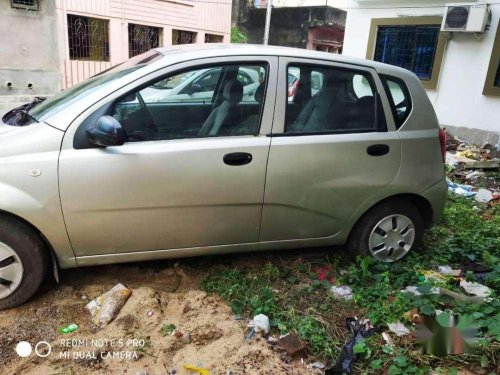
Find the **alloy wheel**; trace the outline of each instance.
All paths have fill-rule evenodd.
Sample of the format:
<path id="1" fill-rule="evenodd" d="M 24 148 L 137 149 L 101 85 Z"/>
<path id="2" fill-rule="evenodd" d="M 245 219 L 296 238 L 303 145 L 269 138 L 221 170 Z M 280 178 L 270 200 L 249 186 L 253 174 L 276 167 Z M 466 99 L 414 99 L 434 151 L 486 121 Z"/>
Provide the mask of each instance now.
<path id="1" fill-rule="evenodd" d="M 376 259 L 383 262 L 394 262 L 405 256 L 410 250 L 415 240 L 415 227 L 412 221 L 405 215 L 396 214 L 385 217 L 376 224 L 370 234 L 369 241 L 369 250 Z"/>
<path id="2" fill-rule="evenodd" d="M 0 241 L 0 299 L 4 299 L 13 293 L 18 288 L 22 281 L 24 268 L 20 259 L 16 252 L 11 247 Z"/>

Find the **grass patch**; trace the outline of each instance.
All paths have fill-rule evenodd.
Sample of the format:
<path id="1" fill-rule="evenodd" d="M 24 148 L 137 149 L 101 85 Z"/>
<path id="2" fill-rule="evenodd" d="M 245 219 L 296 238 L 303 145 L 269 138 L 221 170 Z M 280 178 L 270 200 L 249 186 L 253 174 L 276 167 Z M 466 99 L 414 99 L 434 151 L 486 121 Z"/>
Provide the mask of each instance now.
<path id="1" fill-rule="evenodd" d="M 282 334 L 294 330 L 307 344 L 312 358 L 331 363 L 335 360 L 348 336 L 344 319 L 350 316 L 367 317 L 376 325 L 386 329 L 385 323 L 400 321 L 411 327 L 411 323 L 403 318 L 406 312 L 416 308 L 421 315 L 434 315 L 436 309 L 474 317 L 480 326 L 480 345 L 474 354 L 456 356 L 452 355 L 441 358 L 414 352 L 414 335 L 395 339 L 395 350 L 386 345 L 380 334 L 373 335 L 356 348 L 359 358 L 355 365 L 356 371 L 371 374 L 386 372 L 390 374 L 429 373 L 431 369 L 452 375 L 456 369 L 465 368 L 486 373 L 497 369 L 500 350 L 500 302 L 494 297 L 481 305 L 458 302 L 449 297 L 426 294 L 420 297 L 414 297 L 399 291 L 407 285 L 417 285 L 423 290 L 430 289 L 436 283 L 422 279 L 422 271 L 436 269 L 437 265 L 449 265 L 453 268 L 468 269 L 480 266 L 489 270 L 479 281 L 475 273 L 468 271 L 466 279 L 481 282 L 494 290 L 496 298 L 500 290 L 499 250 L 500 246 L 500 206 L 476 206 L 476 202 L 451 195 L 448 201 L 443 218 L 439 224 L 426 233 L 422 247 L 397 264 L 378 263 L 367 257 L 359 257 L 355 263 L 349 263 L 341 255 L 326 251 L 314 258 L 269 256 L 270 261 L 263 264 L 219 263 L 208 268 L 209 274 L 202 281 L 202 288 L 209 293 L 216 293 L 229 303 L 235 314 L 249 317 L 261 313 L 269 315 L 273 332 Z M 353 300 L 348 302 L 334 300 L 330 291 L 329 277 L 336 285 L 347 284 L 354 290 Z M 448 289 L 463 293 L 459 285 L 450 277 L 440 283 Z"/>

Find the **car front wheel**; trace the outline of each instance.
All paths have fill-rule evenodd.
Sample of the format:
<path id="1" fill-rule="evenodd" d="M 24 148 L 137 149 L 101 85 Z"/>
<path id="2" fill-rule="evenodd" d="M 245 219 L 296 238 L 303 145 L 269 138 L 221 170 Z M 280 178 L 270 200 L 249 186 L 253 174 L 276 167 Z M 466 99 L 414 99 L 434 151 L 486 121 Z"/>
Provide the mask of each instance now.
<path id="1" fill-rule="evenodd" d="M 422 216 L 417 207 L 408 201 L 400 199 L 397 199 L 380 204 L 369 211 L 365 215 L 356 225 L 349 237 L 347 247 L 350 255 L 357 255 L 372 256 L 377 260 L 383 262 L 394 262 L 399 260 L 406 256 L 410 251 L 418 246 L 421 240 L 424 228 Z"/>
<path id="2" fill-rule="evenodd" d="M 44 278 L 47 265 L 47 255 L 45 245 L 38 235 L 26 224 L 10 217 L 0 216 L 0 310 L 11 308 L 19 305 L 31 298 L 38 289 Z"/>

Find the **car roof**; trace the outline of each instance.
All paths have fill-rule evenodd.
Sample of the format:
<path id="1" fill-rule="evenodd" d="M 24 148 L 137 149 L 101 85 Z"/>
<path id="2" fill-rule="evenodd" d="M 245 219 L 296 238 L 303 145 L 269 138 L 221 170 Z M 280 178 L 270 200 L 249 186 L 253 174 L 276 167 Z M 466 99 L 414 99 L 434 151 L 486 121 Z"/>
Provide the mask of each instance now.
<path id="1" fill-rule="evenodd" d="M 277 46 L 271 46 L 248 44 L 188 44 L 162 47 L 156 48 L 156 51 L 168 57 L 170 65 L 173 59 L 181 61 L 214 57 L 247 55 L 256 56 L 272 56 L 291 57 L 309 59 L 324 60 L 373 68 L 380 71 L 386 72 L 392 72 L 397 75 L 406 75 L 408 71 L 398 67 L 370 60 L 358 58 L 337 54 L 312 50 Z"/>

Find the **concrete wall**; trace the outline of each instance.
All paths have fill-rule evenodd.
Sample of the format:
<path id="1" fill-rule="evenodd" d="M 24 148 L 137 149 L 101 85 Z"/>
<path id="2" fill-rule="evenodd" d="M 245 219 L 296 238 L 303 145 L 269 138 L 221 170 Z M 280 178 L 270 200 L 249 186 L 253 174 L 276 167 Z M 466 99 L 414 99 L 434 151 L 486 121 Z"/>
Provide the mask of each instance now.
<path id="1" fill-rule="evenodd" d="M 488 96 L 482 94 L 489 63 L 492 52 L 494 39 L 500 16 L 500 4 L 492 4 L 490 8 L 492 13 L 491 29 L 481 36 L 480 41 L 474 34 L 464 33 L 453 33 L 445 51 L 437 89 L 427 91 L 442 124 L 463 138 L 478 143 L 485 141 L 498 142 L 500 130 L 500 96 Z M 349 0 L 343 54 L 350 56 L 365 58 L 369 36 L 371 18 L 383 18 L 431 15 L 443 15 L 445 1 L 440 0 L 430 1 L 403 1 Z"/>
<path id="2" fill-rule="evenodd" d="M 40 0 L 40 8 L 37 12 L 11 8 L 10 0 L 0 0 L 0 113 L 31 100 L 35 96 L 41 96 L 53 94 L 61 88 L 61 73 L 59 69 L 59 49 L 55 6 L 53 0 Z M 6 82 L 12 82 L 12 89 L 7 87 Z M 28 87 L 29 82 L 34 86 L 30 90 Z"/>

